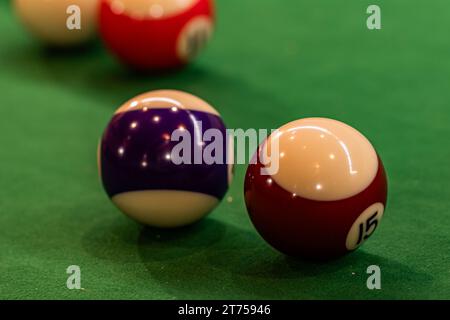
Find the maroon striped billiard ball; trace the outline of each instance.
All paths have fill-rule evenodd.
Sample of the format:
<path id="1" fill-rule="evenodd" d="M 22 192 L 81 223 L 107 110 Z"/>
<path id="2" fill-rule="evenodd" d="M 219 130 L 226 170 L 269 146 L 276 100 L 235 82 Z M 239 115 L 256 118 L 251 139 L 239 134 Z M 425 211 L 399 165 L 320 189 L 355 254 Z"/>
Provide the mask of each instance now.
<path id="1" fill-rule="evenodd" d="M 285 254 L 300 257 L 324 259 L 334 258 L 356 249 L 373 234 L 382 219 L 387 199 L 387 180 L 384 168 L 381 160 L 371 143 L 357 130 L 339 121 L 322 118 L 306 118 L 288 123 L 270 135 L 259 148 L 253 162 L 248 168 L 245 180 L 245 200 L 251 220 L 262 237 L 272 246 Z M 270 160 L 271 152 L 279 157 Z M 278 158 L 278 166 L 273 166 L 276 162 Z"/>
<path id="2" fill-rule="evenodd" d="M 170 90 L 159 90 L 140 95 L 128 101 L 117 110 L 105 130 L 99 145 L 98 156 L 99 173 L 105 190 L 112 201 L 122 212 L 141 223 L 155 227 L 167 228 L 184 226 L 199 220 L 215 208 L 225 195 L 232 177 L 232 166 L 227 165 L 227 159 L 233 155 L 232 145 L 223 140 L 211 141 L 206 137 L 208 131 L 214 131 L 226 138 L 226 127 L 218 112 L 204 100 L 185 92 Z M 215 162 L 202 158 L 212 143 L 219 152 Z M 183 138 L 174 139 L 174 132 L 183 133 Z M 175 161 L 178 154 L 183 156 L 184 161 Z M 181 143 L 185 145 L 184 149 L 176 149 Z"/>
<path id="3" fill-rule="evenodd" d="M 214 0 L 101 0 L 99 25 L 101 35 L 108 48 L 124 63 L 138 70 L 152 70 L 177 68 L 186 64 L 195 58 L 208 41 L 213 32 L 214 20 Z"/>

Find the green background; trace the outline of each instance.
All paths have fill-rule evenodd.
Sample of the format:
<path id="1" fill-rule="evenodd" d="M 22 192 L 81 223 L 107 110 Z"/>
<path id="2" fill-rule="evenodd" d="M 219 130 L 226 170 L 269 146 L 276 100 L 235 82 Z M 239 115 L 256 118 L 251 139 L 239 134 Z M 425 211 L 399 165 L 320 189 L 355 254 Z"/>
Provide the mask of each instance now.
<path id="1" fill-rule="evenodd" d="M 197 61 L 178 73 L 162 75 L 136 75 L 121 66 L 97 42 L 91 49 L 68 52 L 45 51 L 28 36 L 13 16 L 8 1 L 1 1 L 0 9 L 0 298 L 71 299 L 111 298 L 116 299 L 282 299 L 437 299 L 450 298 L 450 186 L 450 21 L 450 3 L 446 0 L 347 1 L 325 0 L 219 0 L 218 5 L 218 24 L 214 40 Z M 283 256 L 266 245 L 251 225 L 243 201 L 243 179 L 246 166 L 238 166 L 234 182 L 229 192 L 233 202 L 224 201 L 207 219 L 191 227 L 175 231 L 160 231 L 141 227 L 120 214 L 108 200 L 98 180 L 96 165 L 96 147 L 98 139 L 115 109 L 128 99 L 140 93 L 159 88 L 181 89 L 198 95 L 215 105 L 230 128 L 276 128 L 294 119 L 311 116 L 323 116 L 339 119 L 357 128 L 371 140 L 382 157 L 388 173 L 390 186 L 388 210 L 379 230 L 360 250 L 336 261 L 325 263 L 304 262 Z M 383 27 L 379 32 L 366 29 L 366 7 L 375 3 L 381 6 Z M 369 291 L 366 287 L 366 268 L 373 264 L 381 266 L 382 290 Z M 68 290 L 65 285 L 68 265 L 80 265 L 83 290 Z"/>

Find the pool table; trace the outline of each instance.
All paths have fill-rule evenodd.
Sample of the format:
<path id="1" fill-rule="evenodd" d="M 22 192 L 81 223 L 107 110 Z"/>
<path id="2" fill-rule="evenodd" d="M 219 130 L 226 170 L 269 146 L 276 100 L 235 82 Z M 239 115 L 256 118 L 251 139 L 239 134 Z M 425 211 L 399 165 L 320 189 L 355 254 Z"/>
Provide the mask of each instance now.
<path id="1" fill-rule="evenodd" d="M 450 3 L 446 0 L 376 0 L 382 11 L 382 30 L 368 30 L 366 9 L 374 1 L 362 0 L 341 1 L 327 0 L 217 0 L 217 31 L 212 41 L 196 61 L 177 72 L 145 74 L 130 71 L 107 52 L 99 39 L 86 47 L 72 50 L 50 50 L 44 48 L 27 34 L 14 16 L 9 1 L 0 1 L 0 129 L 0 299 L 450 299 L 450 154 Z M 358 250 L 339 259 L 326 262 L 309 261 L 287 257 L 271 248 L 256 232 L 245 209 L 243 186 L 246 165 L 237 165 L 234 180 L 224 201 L 206 218 L 190 227 L 174 230 L 159 230 L 141 226 L 120 213 L 107 198 L 98 177 L 96 151 L 101 134 L 116 108 L 134 95 L 160 88 L 178 89 L 198 95 L 214 105 L 230 128 L 277 128 L 294 119 L 319 116 L 341 120 L 363 132 L 372 142 L 383 160 L 389 178 L 389 199 L 384 219 L 374 236 Z M 368 267 L 373 265 L 381 268 L 381 290 L 369 290 L 366 284 Z M 81 290 L 68 290 L 66 269 L 72 265 L 80 266 Z"/>

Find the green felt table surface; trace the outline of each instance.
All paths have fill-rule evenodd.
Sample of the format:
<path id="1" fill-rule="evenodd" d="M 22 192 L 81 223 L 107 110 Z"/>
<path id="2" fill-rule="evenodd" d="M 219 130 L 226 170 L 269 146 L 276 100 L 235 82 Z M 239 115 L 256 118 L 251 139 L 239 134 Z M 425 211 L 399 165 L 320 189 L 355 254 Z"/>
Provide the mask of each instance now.
<path id="1" fill-rule="evenodd" d="M 161 75 L 136 75 L 117 63 L 97 41 L 89 49 L 60 52 L 44 50 L 19 25 L 7 1 L 0 2 L 0 297 L 4 299 L 371 299 L 450 299 L 450 37 L 450 3 L 446 0 L 417 0 L 375 1 L 382 9 L 382 31 L 369 31 L 366 26 L 366 8 L 374 1 L 296 0 L 218 0 L 218 22 L 214 39 L 196 62 L 176 73 Z M 159 88 L 179 89 L 194 93 L 212 103 L 220 111 L 229 128 L 276 128 L 294 119 L 312 116 L 323 116 L 341 120 L 357 128 L 371 140 L 384 161 L 389 177 L 389 204 L 380 227 L 372 238 L 357 251 L 337 260 L 325 263 L 303 261 L 286 257 L 269 247 L 253 228 L 246 212 L 243 197 L 244 165 L 237 166 L 235 178 L 225 201 L 202 222 L 182 230 L 166 231 L 144 228 L 119 213 L 106 196 L 99 181 L 96 166 L 96 147 L 100 136 L 115 109 L 128 99 L 140 93 Z M 66 268 L 70 265 L 80 265 L 83 290 L 68 290 Z M 368 290 L 366 268 L 371 265 L 381 266 L 382 290 Z"/>

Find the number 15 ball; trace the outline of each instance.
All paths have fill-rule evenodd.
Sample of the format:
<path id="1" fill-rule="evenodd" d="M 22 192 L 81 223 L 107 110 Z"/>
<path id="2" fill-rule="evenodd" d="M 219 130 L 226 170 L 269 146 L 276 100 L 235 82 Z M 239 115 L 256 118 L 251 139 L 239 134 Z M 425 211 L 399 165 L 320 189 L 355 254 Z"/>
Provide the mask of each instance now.
<path id="1" fill-rule="evenodd" d="M 111 51 L 124 63 L 139 70 L 169 69 L 179 67 L 194 59 L 207 42 L 212 34 L 214 22 L 214 5 L 213 0 L 102 0 L 100 11 L 100 32 L 104 41 Z"/>
<path id="2" fill-rule="evenodd" d="M 248 167 L 245 182 L 245 199 L 252 222 L 265 240 L 275 248 L 286 254 L 295 256 L 324 259 L 334 258 L 356 249 L 373 234 L 383 216 L 387 198 L 387 180 L 382 162 L 372 145 L 363 135 L 353 128 L 339 121 L 321 118 L 310 118 L 299 120 L 286 124 L 268 138 L 259 149 L 257 162 Z M 278 155 L 279 162 L 278 169 L 266 156 L 272 152 Z"/>

